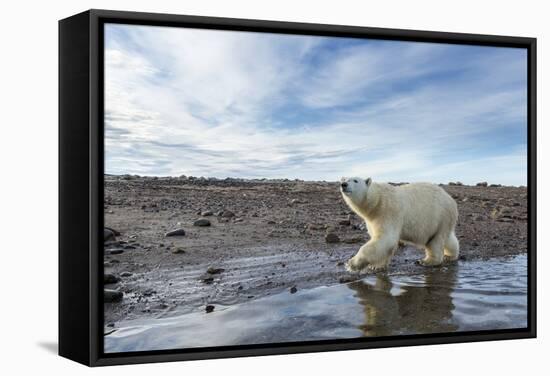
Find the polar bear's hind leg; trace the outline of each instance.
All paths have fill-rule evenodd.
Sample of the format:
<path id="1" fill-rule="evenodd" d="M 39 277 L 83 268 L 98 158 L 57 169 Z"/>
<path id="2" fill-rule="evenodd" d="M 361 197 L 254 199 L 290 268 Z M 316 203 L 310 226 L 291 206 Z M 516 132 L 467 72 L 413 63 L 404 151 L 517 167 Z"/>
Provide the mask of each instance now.
<path id="1" fill-rule="evenodd" d="M 436 266 L 440 265 L 443 261 L 444 255 L 444 241 L 445 237 L 440 234 L 438 234 L 430 240 L 425 249 L 426 255 L 424 259 L 420 263 L 425 266 Z"/>
<path id="2" fill-rule="evenodd" d="M 454 261 L 458 259 L 459 255 L 459 243 L 453 230 L 449 235 L 445 243 L 444 250 L 444 254 L 446 259 L 450 261 Z"/>

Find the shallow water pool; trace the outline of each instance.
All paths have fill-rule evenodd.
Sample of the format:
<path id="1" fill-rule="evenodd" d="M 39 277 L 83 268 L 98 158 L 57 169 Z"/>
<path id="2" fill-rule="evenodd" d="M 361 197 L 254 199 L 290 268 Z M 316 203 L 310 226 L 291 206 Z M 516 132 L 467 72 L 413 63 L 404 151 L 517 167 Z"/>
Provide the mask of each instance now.
<path id="1" fill-rule="evenodd" d="M 143 319 L 121 322 L 114 331 L 104 337 L 105 352 L 121 352 L 284 342 L 396 335 L 516 328 L 527 327 L 527 255 L 520 255 L 511 258 L 464 262 L 440 268 L 427 269 L 418 275 L 370 275 L 361 280 L 350 283 L 298 291 L 292 295 L 289 291 L 241 304 L 226 307 L 218 305 L 212 313 L 198 312 L 162 319 Z"/>

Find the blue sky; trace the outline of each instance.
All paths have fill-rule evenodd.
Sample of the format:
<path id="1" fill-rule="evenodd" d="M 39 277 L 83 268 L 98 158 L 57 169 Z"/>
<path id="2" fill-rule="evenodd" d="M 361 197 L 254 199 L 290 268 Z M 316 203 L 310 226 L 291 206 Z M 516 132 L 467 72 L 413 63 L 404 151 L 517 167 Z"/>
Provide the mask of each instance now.
<path id="1" fill-rule="evenodd" d="M 370 177 L 379 181 L 428 181 L 436 183 L 458 180 L 468 184 L 484 181 L 514 185 L 526 185 L 527 77 L 527 54 L 523 49 L 272 34 L 110 24 L 105 28 L 105 171 L 112 174 L 173 175 L 261 178 L 282 178 L 335 181 L 342 176 Z"/>

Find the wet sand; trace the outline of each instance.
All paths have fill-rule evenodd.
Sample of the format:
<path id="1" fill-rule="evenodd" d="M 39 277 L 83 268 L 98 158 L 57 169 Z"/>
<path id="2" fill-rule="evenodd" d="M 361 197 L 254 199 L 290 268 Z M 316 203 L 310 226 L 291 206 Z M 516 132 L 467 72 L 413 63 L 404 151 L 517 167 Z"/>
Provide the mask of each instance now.
<path id="1" fill-rule="evenodd" d="M 255 300 L 286 291 L 293 292 L 357 280 L 366 276 L 346 272 L 343 265 L 368 238 L 364 223 L 345 206 L 335 182 L 311 182 L 280 180 L 262 180 L 246 181 L 233 179 L 165 178 L 122 176 L 105 176 L 105 225 L 117 232 L 115 238 L 106 230 L 104 265 L 106 289 L 118 292 L 107 295 L 113 302 L 105 302 L 105 332 L 113 331 L 121 320 L 164 318 L 195 312 L 202 313 Z M 444 189 L 452 195 L 458 203 L 459 217 L 457 236 L 461 244 L 461 262 L 477 261 L 525 253 L 527 246 L 527 192 L 525 187 L 499 187 L 444 185 Z M 423 251 L 406 246 L 399 248 L 385 276 L 416 275 L 425 270 L 414 261 L 423 257 Z M 183 228 L 185 235 L 166 237 L 166 232 Z"/>

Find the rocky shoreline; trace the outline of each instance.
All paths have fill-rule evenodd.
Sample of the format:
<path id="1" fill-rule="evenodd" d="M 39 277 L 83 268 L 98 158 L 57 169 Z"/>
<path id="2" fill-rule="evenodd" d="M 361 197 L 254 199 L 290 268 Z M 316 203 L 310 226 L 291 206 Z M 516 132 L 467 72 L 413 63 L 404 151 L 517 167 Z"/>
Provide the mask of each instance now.
<path id="1" fill-rule="evenodd" d="M 344 264 L 368 238 L 364 223 L 348 209 L 341 198 L 336 182 L 313 182 L 283 179 L 275 180 L 220 179 L 185 177 L 143 177 L 128 175 L 119 176 L 105 175 L 104 211 L 105 215 L 104 246 L 105 323 L 107 332 L 116 326 L 117 321 L 142 317 L 160 317 L 199 310 L 210 313 L 218 307 L 247 301 L 286 290 L 290 293 L 312 287 L 352 281 L 362 277 L 345 271 Z M 474 186 L 452 182 L 441 186 L 457 201 L 459 212 L 457 236 L 461 244 L 461 259 L 465 261 L 515 255 L 527 251 L 527 187 L 511 187 L 481 182 Z M 423 267 L 413 264 L 423 256 L 423 252 L 407 245 L 397 251 L 387 274 L 422 273 Z"/>

